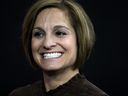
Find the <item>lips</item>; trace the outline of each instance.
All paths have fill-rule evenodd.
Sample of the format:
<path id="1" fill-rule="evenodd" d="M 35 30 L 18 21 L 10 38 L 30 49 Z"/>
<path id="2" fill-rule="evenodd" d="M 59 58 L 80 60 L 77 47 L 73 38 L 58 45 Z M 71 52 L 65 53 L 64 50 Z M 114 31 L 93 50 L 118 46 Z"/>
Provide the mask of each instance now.
<path id="1" fill-rule="evenodd" d="M 51 59 L 58 58 L 62 56 L 62 52 L 48 52 L 40 54 L 42 55 L 43 59 Z"/>

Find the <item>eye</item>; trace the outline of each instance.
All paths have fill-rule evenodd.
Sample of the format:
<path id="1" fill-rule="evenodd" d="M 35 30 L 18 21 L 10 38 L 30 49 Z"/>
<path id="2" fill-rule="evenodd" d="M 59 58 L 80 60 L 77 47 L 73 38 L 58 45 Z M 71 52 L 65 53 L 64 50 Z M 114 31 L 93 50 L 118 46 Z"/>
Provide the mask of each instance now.
<path id="1" fill-rule="evenodd" d="M 58 31 L 54 34 L 56 34 L 56 36 L 61 37 L 63 37 L 67 35 L 67 33 L 62 31 Z"/>
<path id="2" fill-rule="evenodd" d="M 41 38 L 45 35 L 44 32 L 40 31 L 35 31 L 34 33 L 33 31 L 33 36 L 37 38 Z"/>

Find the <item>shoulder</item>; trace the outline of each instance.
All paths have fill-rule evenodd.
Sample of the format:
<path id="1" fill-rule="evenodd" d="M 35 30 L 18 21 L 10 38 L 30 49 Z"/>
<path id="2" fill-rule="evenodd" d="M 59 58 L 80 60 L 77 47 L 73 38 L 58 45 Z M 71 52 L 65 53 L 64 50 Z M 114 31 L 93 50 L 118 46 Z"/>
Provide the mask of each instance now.
<path id="1" fill-rule="evenodd" d="M 40 92 L 41 90 L 41 81 L 38 81 L 32 84 L 29 84 L 25 86 L 17 88 L 10 93 L 9 96 L 37 96 L 33 94 L 37 94 L 38 92 L 38 94 L 42 92 Z"/>
<path id="2" fill-rule="evenodd" d="M 87 80 L 84 75 L 80 75 L 77 77 L 78 79 L 77 78 L 78 82 L 76 83 L 77 89 L 77 93 L 75 93 L 80 95 L 78 96 L 110 96 L 108 95 L 102 90 Z"/>

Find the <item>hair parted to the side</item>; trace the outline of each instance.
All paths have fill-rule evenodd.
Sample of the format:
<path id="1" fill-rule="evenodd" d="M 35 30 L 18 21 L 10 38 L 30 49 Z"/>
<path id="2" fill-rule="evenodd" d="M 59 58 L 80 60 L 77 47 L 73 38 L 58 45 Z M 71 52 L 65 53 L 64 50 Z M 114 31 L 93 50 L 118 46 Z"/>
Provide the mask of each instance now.
<path id="1" fill-rule="evenodd" d="M 70 19 L 71 24 L 75 30 L 75 32 L 77 39 L 77 57 L 75 65 L 74 63 L 74 68 L 78 68 L 85 63 L 88 58 L 90 54 L 92 49 L 95 42 L 95 35 L 93 26 L 90 19 L 89 18 L 87 14 L 80 4 L 79 4 L 74 0 L 37 0 L 31 7 L 28 11 L 28 12 L 25 17 L 23 24 L 22 36 L 22 40 L 25 53 L 27 57 L 31 64 L 37 67 L 38 67 L 33 58 L 32 53 L 31 47 L 32 31 L 37 15 L 41 12 L 40 11 L 44 10 L 44 9 L 53 7 L 58 8 L 65 12 L 65 14 L 69 16 L 69 21 Z"/>

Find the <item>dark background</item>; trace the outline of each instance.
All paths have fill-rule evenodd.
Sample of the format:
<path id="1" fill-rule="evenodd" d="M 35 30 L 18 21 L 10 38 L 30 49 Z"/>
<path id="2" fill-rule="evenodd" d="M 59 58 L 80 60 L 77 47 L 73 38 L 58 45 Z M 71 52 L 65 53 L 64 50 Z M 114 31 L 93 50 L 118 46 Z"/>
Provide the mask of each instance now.
<path id="1" fill-rule="evenodd" d="M 94 25 L 96 33 L 97 38 L 96 42 L 95 47 L 89 60 L 86 64 L 84 70 L 84 72 L 89 81 L 90 81 L 102 89 L 111 96 L 127 96 L 127 80 L 128 74 L 127 76 L 128 71 L 127 68 L 128 66 L 126 50 L 127 50 L 127 41 L 128 35 L 127 31 L 128 25 L 126 22 L 127 16 L 126 17 L 127 12 L 125 4 L 123 1 L 111 0 L 78 0 L 79 4 L 80 2 L 86 10 L 92 21 Z M 8 93 L 14 89 L 20 86 L 22 86 L 40 79 L 40 73 L 37 71 L 32 69 L 29 64 L 25 57 L 21 44 L 20 36 L 21 32 L 21 28 L 23 19 L 27 10 L 32 3 L 36 1 L 37 0 L 5 0 L 3 1 L 1 0 L 0 11 L 0 32 L 0 43 L 0 53 L 1 59 L 0 66 L 1 64 L 0 71 L 0 96 L 7 96 Z"/>

